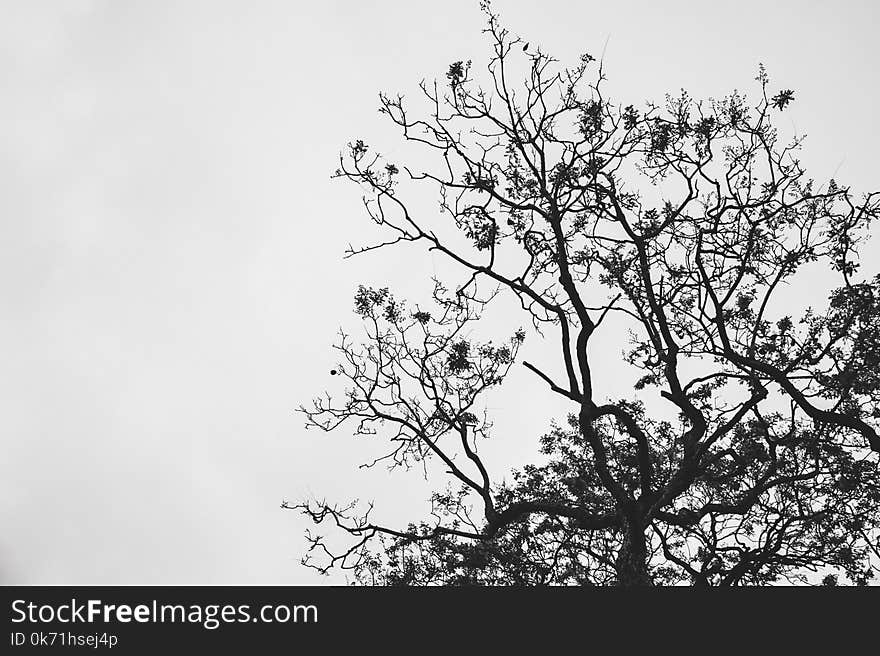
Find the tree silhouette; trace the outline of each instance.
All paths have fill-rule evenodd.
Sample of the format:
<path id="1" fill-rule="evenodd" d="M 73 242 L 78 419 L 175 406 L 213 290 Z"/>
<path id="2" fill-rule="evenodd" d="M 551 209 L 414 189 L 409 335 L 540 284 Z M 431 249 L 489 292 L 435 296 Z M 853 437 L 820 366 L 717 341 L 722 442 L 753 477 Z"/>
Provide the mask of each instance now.
<path id="1" fill-rule="evenodd" d="M 363 187 L 367 214 L 387 235 L 380 244 L 349 249 L 348 256 L 409 243 L 444 256 L 462 275 L 448 287 L 436 279 L 430 306 L 408 306 L 386 290 L 360 287 L 354 303 L 367 331 L 363 342 L 341 333 L 337 373 L 349 387 L 340 401 L 325 396 L 304 410 L 308 425 L 329 431 L 343 425 L 390 440 L 382 463 L 404 468 L 440 461 L 455 485 L 433 494 L 431 519 L 400 528 L 376 525 L 367 510 L 311 500 L 286 506 L 341 531 L 350 541 L 339 550 L 312 532 L 305 563 L 324 572 L 336 566 L 351 571 L 360 583 L 405 584 L 755 585 L 778 582 L 868 583 L 879 563 L 880 277 L 859 277 L 858 250 L 880 208 L 880 193 L 860 197 L 833 180 L 821 185 L 807 178 L 797 157 L 800 140 L 783 143 L 770 121 L 795 98 L 789 89 L 773 94 L 762 66 L 757 103 L 736 92 L 720 100 L 696 101 L 685 92 L 658 105 L 618 107 L 603 95 L 603 65 L 587 54 L 570 70 L 506 31 L 486 3 L 487 32 L 493 51 L 483 89 L 473 80 L 470 61 L 451 64 L 444 83 L 421 83 L 428 110 L 415 118 L 401 96 L 380 95 L 382 114 L 436 159 L 434 171 L 389 163 L 359 140 L 348 146 L 336 175 Z M 479 403 L 485 392 L 504 383 L 528 331 L 512 327 L 503 341 L 477 341 L 472 330 L 496 298 L 515 297 L 529 331 L 558 336 L 558 361 L 524 363 L 544 391 L 566 398 L 572 412 L 540 439 L 542 458 L 499 483 L 477 451 L 492 425 Z M 626 362 L 640 371 L 629 399 L 597 400 L 593 387 L 606 372 L 593 370 L 590 353 L 620 342 L 600 329 L 613 312 L 629 324 Z M 817 262 L 839 279 L 823 311 L 787 317 L 776 309 L 786 286 Z M 424 183 L 439 191 L 441 218 L 420 216 L 401 189 Z"/>

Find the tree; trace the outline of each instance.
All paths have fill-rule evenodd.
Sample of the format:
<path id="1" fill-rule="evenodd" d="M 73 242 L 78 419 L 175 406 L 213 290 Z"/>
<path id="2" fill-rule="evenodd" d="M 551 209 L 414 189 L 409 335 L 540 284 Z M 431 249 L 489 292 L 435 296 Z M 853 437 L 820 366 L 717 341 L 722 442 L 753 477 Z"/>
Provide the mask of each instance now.
<path id="1" fill-rule="evenodd" d="M 880 192 L 859 196 L 833 179 L 821 185 L 808 178 L 797 157 L 800 141 L 783 142 L 771 120 L 795 98 L 792 90 L 773 91 L 763 66 L 756 79 L 761 91 L 755 103 L 736 92 L 720 100 L 696 101 L 684 92 L 660 105 L 618 106 L 603 95 L 604 67 L 588 54 L 569 70 L 507 31 L 485 3 L 491 49 L 486 91 L 473 79 L 471 62 L 453 62 L 444 83 L 420 84 L 429 110 L 415 118 L 401 96 L 380 95 L 382 114 L 436 159 L 436 171 L 389 163 L 360 140 L 348 145 L 335 176 L 362 186 L 367 214 L 387 236 L 380 244 L 350 249 L 348 255 L 408 245 L 439 253 L 462 275 L 450 286 L 436 279 L 430 306 L 409 306 L 384 288 L 359 287 L 354 306 L 366 326 L 364 342 L 341 333 L 336 373 L 348 382 L 344 399 L 320 398 L 304 411 L 309 426 L 331 431 L 343 425 L 390 440 L 383 461 L 393 468 L 440 461 L 455 485 L 432 496 L 432 519 L 397 528 L 374 524 L 367 510 L 311 500 L 284 506 L 302 512 L 317 524 L 329 523 L 351 539 L 340 551 L 314 533 L 304 562 L 324 572 L 335 566 L 352 571 L 359 582 L 389 584 L 757 585 L 780 581 L 869 582 L 877 568 L 880 515 L 880 276 L 859 276 L 859 249 L 880 209 Z M 471 330 L 501 295 L 515 298 L 529 331 L 558 336 L 557 362 L 523 363 L 544 391 L 566 398 L 572 412 L 539 440 L 543 459 L 513 472 L 509 482 L 499 483 L 477 451 L 492 425 L 479 403 L 487 391 L 504 383 L 528 331 L 513 327 L 503 341 L 476 341 Z M 627 399 L 596 399 L 590 352 L 618 344 L 602 327 L 615 314 L 631 328 L 625 361 L 640 372 Z M 788 317 L 777 310 L 782 289 L 816 263 L 837 277 L 825 310 Z M 440 193 L 441 221 L 420 215 L 407 200 L 406 188 L 425 183 Z M 516 62 L 525 63 L 521 83 L 514 84 Z"/>

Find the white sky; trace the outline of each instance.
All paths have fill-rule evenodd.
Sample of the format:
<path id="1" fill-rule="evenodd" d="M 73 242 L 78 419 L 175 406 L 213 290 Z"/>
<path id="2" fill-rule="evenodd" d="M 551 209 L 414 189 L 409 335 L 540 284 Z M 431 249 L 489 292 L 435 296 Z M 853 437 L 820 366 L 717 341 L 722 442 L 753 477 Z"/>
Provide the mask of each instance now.
<path id="1" fill-rule="evenodd" d="M 477 1 L 416 2 L 36 1 L 0 3 L 0 181 L 0 583 L 332 583 L 299 566 L 306 523 L 278 505 L 312 493 L 341 501 L 351 496 L 382 499 L 389 517 L 415 520 L 426 488 L 417 478 L 354 469 L 373 450 L 342 432 L 330 437 L 306 432 L 295 408 L 330 385 L 333 334 L 340 324 L 356 329 L 350 298 L 358 283 L 392 284 L 403 276 L 416 282 L 432 270 L 429 260 L 386 256 L 341 261 L 347 242 L 365 242 L 372 234 L 354 189 L 328 179 L 343 143 L 361 136 L 393 153 L 396 143 L 376 112 L 378 90 L 414 92 L 420 78 L 441 77 L 454 59 L 486 60 Z M 509 28 L 570 64 L 583 50 L 599 55 L 605 43 L 609 87 L 618 100 L 637 103 L 686 88 L 696 97 L 753 90 L 757 63 L 764 62 L 775 84 L 796 90 L 796 101 L 782 116 L 781 127 L 808 134 L 803 160 L 815 178 L 832 176 L 859 189 L 880 188 L 877 128 L 880 5 L 872 0 L 841 2 L 529 2 L 496 0 L 495 6 Z M 557 407 L 540 399 L 527 409 L 509 395 L 499 403 L 498 462 L 528 454 Z M 518 371 L 513 389 L 544 393 L 543 388 Z"/>

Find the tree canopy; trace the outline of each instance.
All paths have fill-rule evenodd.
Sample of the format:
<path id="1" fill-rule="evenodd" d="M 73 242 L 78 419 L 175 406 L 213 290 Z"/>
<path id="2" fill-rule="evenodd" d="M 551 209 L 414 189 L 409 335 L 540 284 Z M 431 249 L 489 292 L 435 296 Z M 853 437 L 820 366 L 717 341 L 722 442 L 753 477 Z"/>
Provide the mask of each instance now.
<path id="1" fill-rule="evenodd" d="M 284 505 L 348 537 L 343 548 L 333 549 L 322 533 L 310 533 L 306 563 L 324 572 L 338 566 L 365 584 L 532 585 L 758 585 L 779 582 L 867 583 L 878 568 L 880 524 L 880 276 L 861 272 L 858 253 L 880 208 L 880 193 L 858 194 L 836 180 L 810 180 L 798 159 L 800 139 L 783 140 L 772 121 L 794 101 L 794 91 L 774 88 L 762 66 L 753 100 L 735 91 L 722 99 L 696 100 L 685 92 L 645 106 L 617 104 L 605 95 L 603 63 L 586 54 L 572 68 L 563 68 L 542 49 L 509 33 L 486 3 L 487 35 L 492 51 L 482 86 L 470 62 L 454 61 L 441 81 L 421 82 L 425 111 L 414 113 L 402 96 L 380 94 L 381 111 L 407 141 L 421 146 L 435 164 L 424 169 L 387 160 L 359 139 L 342 154 L 336 176 L 363 188 L 365 210 L 383 236 L 377 244 L 350 248 L 348 255 L 407 246 L 440 254 L 461 274 L 457 280 L 435 280 L 429 302 L 411 306 L 385 288 L 359 287 L 354 304 L 366 332 L 361 340 L 341 332 L 335 373 L 348 384 L 344 398 L 322 397 L 303 409 L 309 426 L 329 431 L 345 426 L 388 442 L 381 463 L 405 469 L 429 460 L 441 462 L 453 484 L 433 493 L 431 517 L 400 528 L 372 523 L 369 508 L 311 500 Z M 500 478 L 482 460 L 478 446 L 492 428 L 481 401 L 517 365 L 532 371 L 542 393 L 563 397 L 571 408 L 540 437 L 541 459 Z M 639 372 L 626 399 L 596 398 L 605 371 L 594 369 L 591 354 L 596 348 L 621 348 L 620 336 L 601 330 L 613 314 L 630 328 L 624 360 Z M 814 299 L 822 308 L 791 316 L 778 309 L 787 286 L 818 265 L 837 280 L 829 298 Z M 524 329 L 514 319 L 507 334 L 479 342 L 471 330 L 502 295 L 516 299 Z M 557 361 L 520 361 L 521 344 L 535 332 L 558 341 Z M 408 200 L 409 187 L 427 184 L 439 196 L 440 216 L 428 216 Z"/>

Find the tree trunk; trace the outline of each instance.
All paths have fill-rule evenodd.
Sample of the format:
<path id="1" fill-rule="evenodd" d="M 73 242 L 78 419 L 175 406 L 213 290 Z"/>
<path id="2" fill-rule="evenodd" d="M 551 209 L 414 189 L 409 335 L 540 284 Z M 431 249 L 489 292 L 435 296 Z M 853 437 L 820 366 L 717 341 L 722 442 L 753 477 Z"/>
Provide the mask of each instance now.
<path id="1" fill-rule="evenodd" d="M 623 531 L 624 538 L 615 565 L 617 573 L 617 584 L 622 587 L 634 587 L 653 586 L 653 581 L 649 573 L 647 564 L 648 558 L 646 541 L 643 527 L 632 525 L 628 522 L 624 522 Z"/>

